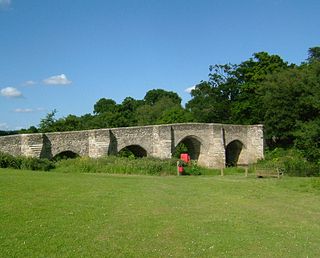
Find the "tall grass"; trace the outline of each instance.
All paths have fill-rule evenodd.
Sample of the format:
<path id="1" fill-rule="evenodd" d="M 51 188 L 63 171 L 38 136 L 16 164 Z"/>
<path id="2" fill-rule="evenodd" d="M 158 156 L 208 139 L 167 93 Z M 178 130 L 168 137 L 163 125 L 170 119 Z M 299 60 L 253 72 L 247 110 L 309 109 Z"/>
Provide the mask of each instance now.
<path id="1" fill-rule="evenodd" d="M 87 157 L 81 157 L 74 159 L 65 159 L 57 161 L 55 171 L 67 173 L 97 173 L 120 174 L 145 175 L 156 175 L 160 176 L 173 175 L 177 175 L 177 159 L 167 159 L 163 160 L 151 157 L 135 158 L 130 157 L 108 156 L 95 159 Z M 184 175 L 221 175 L 221 169 L 215 169 L 198 166 L 196 162 L 192 162 L 184 167 L 185 172 Z M 227 175 L 244 174 L 244 168 L 224 168 L 224 174 Z"/>
<path id="2" fill-rule="evenodd" d="M 82 157 L 74 159 L 61 160 L 56 163 L 56 171 L 68 173 L 80 172 L 81 173 L 98 173 L 121 174 L 126 174 L 149 175 L 176 175 L 176 161 L 171 159 L 167 160 L 162 160 L 146 157 L 137 159 L 133 158 L 110 156 L 94 159 L 86 157 Z"/>

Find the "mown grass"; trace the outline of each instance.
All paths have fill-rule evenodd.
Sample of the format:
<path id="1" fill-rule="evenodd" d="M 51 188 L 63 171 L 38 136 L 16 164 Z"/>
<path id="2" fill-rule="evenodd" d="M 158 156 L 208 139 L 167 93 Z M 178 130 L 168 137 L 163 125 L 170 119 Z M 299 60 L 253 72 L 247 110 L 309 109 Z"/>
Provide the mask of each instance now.
<path id="1" fill-rule="evenodd" d="M 71 173 L 37 172 L 0 169 L 0 257 L 7 257 L 317 257 L 320 252 L 320 178 L 305 178 L 285 177 L 281 179 L 257 179 L 252 176 L 246 178 L 241 175 L 219 176 L 182 177 L 172 176 L 161 177 L 157 176 L 141 176 Z"/>

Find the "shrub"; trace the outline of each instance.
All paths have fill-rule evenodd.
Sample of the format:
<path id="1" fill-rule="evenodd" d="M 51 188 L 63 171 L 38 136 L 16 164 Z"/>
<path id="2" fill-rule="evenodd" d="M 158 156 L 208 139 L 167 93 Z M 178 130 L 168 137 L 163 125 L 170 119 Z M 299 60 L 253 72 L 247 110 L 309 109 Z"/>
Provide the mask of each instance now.
<path id="1" fill-rule="evenodd" d="M 33 170 L 48 171 L 54 168 L 55 168 L 54 162 L 50 161 L 47 159 L 42 159 L 30 157 L 24 157 L 26 158 L 22 158 L 21 170 L 22 169 Z"/>
<path id="2" fill-rule="evenodd" d="M 34 170 L 38 170 L 47 171 L 54 168 L 55 166 L 53 162 L 46 159 L 42 159 L 31 157 L 15 156 L 8 154 L 4 153 L 0 153 L 0 167 L 3 168 L 23 169 Z"/>
<path id="3" fill-rule="evenodd" d="M 313 163 L 306 160 L 303 155 L 299 150 L 293 148 L 291 149 L 287 149 L 277 148 L 273 150 L 266 152 L 265 159 L 258 162 L 257 167 L 267 167 L 278 168 L 283 169 L 286 175 L 293 176 L 320 176 L 320 168 L 319 164 Z"/>
<path id="4" fill-rule="evenodd" d="M 201 175 L 200 169 L 198 165 L 197 166 L 197 161 L 193 160 L 192 159 L 186 168 L 186 174 L 193 175 Z"/>
<path id="5" fill-rule="evenodd" d="M 9 154 L 5 153 L 0 153 L 0 167 L 3 168 L 10 168 L 19 169 L 21 168 L 22 158 L 20 157 L 15 157 Z"/>

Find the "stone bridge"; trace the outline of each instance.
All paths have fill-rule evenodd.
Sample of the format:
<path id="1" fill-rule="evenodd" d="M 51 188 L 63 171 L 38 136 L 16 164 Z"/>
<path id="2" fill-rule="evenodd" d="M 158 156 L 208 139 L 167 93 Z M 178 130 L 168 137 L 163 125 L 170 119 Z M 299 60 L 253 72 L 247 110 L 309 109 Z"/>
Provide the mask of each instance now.
<path id="1" fill-rule="evenodd" d="M 191 159 L 199 160 L 197 164 L 208 167 L 221 168 L 227 165 L 247 165 L 253 163 L 264 157 L 264 150 L 263 129 L 263 125 L 240 125 L 218 124 L 190 123 L 184 124 L 176 124 L 133 127 L 101 129 L 81 131 L 48 133 L 26 134 L 6 136 L 0 137 L 0 152 L 11 153 L 9 154 L 45 158 L 51 159 L 58 155 L 65 153 L 96 158 L 106 155 L 113 155 L 126 148 L 133 152 L 137 156 L 150 156 L 164 159 L 171 158 L 178 144 L 183 143 L 187 146 Z"/>

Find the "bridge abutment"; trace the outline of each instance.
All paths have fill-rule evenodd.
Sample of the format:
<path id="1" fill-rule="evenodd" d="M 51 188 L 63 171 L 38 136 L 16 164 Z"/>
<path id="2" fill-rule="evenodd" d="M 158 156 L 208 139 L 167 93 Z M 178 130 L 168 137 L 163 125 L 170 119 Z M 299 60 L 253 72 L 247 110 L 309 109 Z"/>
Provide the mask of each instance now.
<path id="1" fill-rule="evenodd" d="M 221 126 L 217 126 L 213 125 L 208 129 L 206 140 L 207 144 L 207 148 L 205 148 L 201 154 L 202 154 L 199 158 L 198 164 L 206 167 L 221 168 L 225 167 L 225 150 L 223 136 L 224 138 L 223 131 L 224 130 Z"/>
<path id="2" fill-rule="evenodd" d="M 153 128 L 152 141 L 151 146 L 152 144 L 152 153 L 150 153 L 150 156 L 162 159 L 166 159 L 171 158 L 172 154 L 172 137 L 171 126 L 154 126 Z"/>
<path id="3" fill-rule="evenodd" d="M 110 154 L 109 151 L 110 147 L 112 144 L 110 134 L 110 130 L 94 130 L 89 132 L 88 142 L 89 146 L 89 151 L 88 156 L 94 158 L 96 158 L 104 156 Z"/>
<path id="4" fill-rule="evenodd" d="M 43 135 L 41 134 L 27 134 L 25 135 L 21 135 L 21 155 L 29 157 L 35 157 L 39 158 L 43 156 L 44 143 L 43 142 Z"/>

